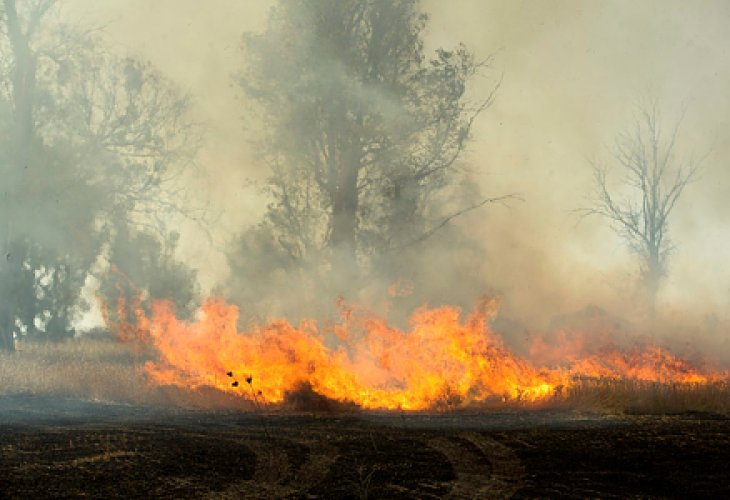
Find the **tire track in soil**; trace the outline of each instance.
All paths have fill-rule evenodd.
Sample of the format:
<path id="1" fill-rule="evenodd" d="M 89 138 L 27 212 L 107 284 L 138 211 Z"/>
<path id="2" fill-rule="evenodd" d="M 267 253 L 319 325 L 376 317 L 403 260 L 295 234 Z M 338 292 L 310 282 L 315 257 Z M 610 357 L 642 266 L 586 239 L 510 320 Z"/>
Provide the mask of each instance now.
<path id="1" fill-rule="evenodd" d="M 280 436 L 274 440 L 265 439 L 258 436 L 239 438 L 234 441 L 247 446 L 256 456 L 256 467 L 252 478 L 248 480 L 238 481 L 228 486 L 225 490 L 209 494 L 207 498 L 237 499 L 242 497 L 267 499 L 274 498 L 294 497 L 305 495 L 308 490 L 325 479 L 329 473 L 332 465 L 339 455 L 338 449 L 314 439 L 297 439 Z M 297 468 L 293 468 L 289 455 L 282 444 L 289 444 L 303 446 L 307 449 L 304 462 Z"/>
<path id="2" fill-rule="evenodd" d="M 332 466 L 339 456 L 339 450 L 333 446 L 316 441 L 300 442 L 308 446 L 309 452 L 304 463 L 299 469 L 295 475 L 295 480 L 298 485 L 298 491 L 303 494 L 311 488 L 325 480 L 329 473 Z"/>
<path id="3" fill-rule="evenodd" d="M 316 432 L 308 438 L 279 435 L 276 439 L 265 439 L 260 436 L 238 436 L 234 441 L 249 448 L 256 455 L 256 466 L 252 479 L 233 482 L 224 490 L 209 494 L 207 498 L 269 498 L 302 497 L 329 477 L 333 465 L 341 453 L 337 447 L 327 443 L 325 437 Z M 525 470 L 516 454 L 507 446 L 488 436 L 473 432 L 463 432 L 456 434 L 423 439 L 423 446 L 428 447 L 442 454 L 452 466 L 456 477 L 446 498 L 509 498 L 524 485 Z M 299 467 L 294 467 L 286 448 L 300 446 L 306 449 L 304 460 Z M 428 484 L 420 484 L 425 490 L 419 493 L 426 494 Z"/>
<path id="4" fill-rule="evenodd" d="M 447 498 L 511 498 L 523 484 L 525 476 L 525 470 L 518 457 L 510 448 L 490 437 L 472 432 L 465 432 L 450 436 L 441 436 L 430 439 L 427 445 L 447 456 L 457 477 Z"/>

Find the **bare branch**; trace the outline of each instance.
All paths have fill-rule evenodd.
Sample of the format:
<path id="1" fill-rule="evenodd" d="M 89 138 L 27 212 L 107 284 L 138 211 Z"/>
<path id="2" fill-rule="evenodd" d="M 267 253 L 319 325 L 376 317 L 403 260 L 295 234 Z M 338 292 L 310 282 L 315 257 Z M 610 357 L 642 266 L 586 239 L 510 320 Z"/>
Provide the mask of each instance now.
<path id="1" fill-rule="evenodd" d="M 459 210 L 444 218 L 437 224 L 409 242 L 391 249 L 391 250 L 399 250 L 422 242 L 432 236 L 454 219 L 491 203 L 500 203 L 505 204 L 510 200 L 524 201 L 524 198 L 519 194 L 513 193 L 496 197 L 483 199 L 482 201 Z"/>

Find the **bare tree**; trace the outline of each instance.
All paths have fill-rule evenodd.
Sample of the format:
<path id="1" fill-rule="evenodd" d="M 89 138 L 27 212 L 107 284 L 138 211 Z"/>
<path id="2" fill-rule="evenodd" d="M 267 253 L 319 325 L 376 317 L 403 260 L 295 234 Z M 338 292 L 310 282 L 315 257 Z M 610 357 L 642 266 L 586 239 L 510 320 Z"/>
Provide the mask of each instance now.
<path id="1" fill-rule="evenodd" d="M 622 236 L 639 258 L 640 277 L 652 312 L 661 282 L 667 271 L 667 262 L 672 246 L 669 236 L 669 217 L 686 186 L 696 178 L 701 162 L 693 159 L 683 162 L 676 158 L 676 145 L 681 119 L 666 135 L 661 127 L 659 113 L 655 106 L 641 109 L 634 128 L 618 136 L 613 154 L 614 159 L 624 176 L 624 184 L 619 188 L 610 187 L 607 167 L 594 163 L 595 197 L 592 207 L 582 210 L 584 214 L 600 215 L 609 221 L 616 233 Z"/>

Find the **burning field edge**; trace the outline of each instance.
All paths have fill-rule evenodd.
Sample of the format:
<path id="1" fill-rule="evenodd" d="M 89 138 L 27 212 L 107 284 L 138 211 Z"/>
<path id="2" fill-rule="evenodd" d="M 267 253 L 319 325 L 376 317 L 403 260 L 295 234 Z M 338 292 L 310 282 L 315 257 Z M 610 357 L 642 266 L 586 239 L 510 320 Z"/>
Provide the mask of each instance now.
<path id="1" fill-rule="evenodd" d="M 467 316 L 457 307 L 419 308 L 412 313 L 407 328 L 397 328 L 368 309 L 338 302 L 340 319 L 321 326 L 313 320 L 304 320 L 296 326 L 285 320 L 275 320 L 240 331 L 238 307 L 213 297 L 205 302 L 194 320 L 179 319 L 169 301 L 156 301 L 148 311 L 138 299 L 129 303 L 120 298 L 114 314 L 106 313 L 108 328 L 144 361 L 144 371 L 151 384 L 160 388 L 177 387 L 188 392 L 219 392 L 246 400 L 256 410 L 281 408 L 288 409 L 310 404 L 404 411 L 434 411 L 502 407 L 552 407 L 650 412 L 681 411 L 728 411 L 730 371 L 699 360 L 690 361 L 653 342 L 635 335 L 623 340 L 611 332 L 558 330 L 551 339 L 535 336 L 528 353 L 518 354 L 491 325 L 499 309 L 499 299 L 485 299 Z"/>
<path id="2" fill-rule="evenodd" d="M 0 354 L 0 395 L 17 394 L 51 395 L 142 406 L 217 409 L 270 413 L 308 411 L 343 413 L 357 413 L 366 410 L 351 401 L 342 402 L 322 395 L 305 382 L 292 387 L 277 404 L 250 397 L 260 382 L 254 378 L 249 386 L 243 377 L 237 390 L 230 388 L 231 379 L 223 372 L 217 376 L 229 388 L 224 391 L 212 385 L 185 387 L 174 384 L 160 384 L 150 379 L 146 361 L 150 359 L 111 339 L 84 338 L 56 344 L 22 344 L 14 355 Z M 675 414 L 691 411 L 730 414 L 730 387 L 726 380 L 698 383 L 646 381 L 605 377 L 572 377 L 570 385 L 555 391 L 551 396 L 535 400 L 494 396 L 468 404 L 455 393 L 444 391 L 434 397 L 428 411 L 435 413 L 456 413 L 474 411 L 517 410 L 523 411 L 538 410 L 582 411 L 612 414 Z M 401 407 L 395 413 L 411 413 Z"/>

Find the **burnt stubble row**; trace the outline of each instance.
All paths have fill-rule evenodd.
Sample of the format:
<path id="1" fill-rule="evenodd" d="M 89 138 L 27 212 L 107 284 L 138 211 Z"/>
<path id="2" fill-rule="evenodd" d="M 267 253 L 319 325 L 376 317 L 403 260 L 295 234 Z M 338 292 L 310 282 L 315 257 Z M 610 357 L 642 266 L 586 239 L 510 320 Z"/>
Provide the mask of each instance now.
<path id="1" fill-rule="evenodd" d="M 352 413 L 344 415 L 257 415 L 228 412 L 165 411 L 131 407 L 109 409 L 100 405 L 96 412 L 66 412 L 63 418 L 35 418 L 33 413 L 0 411 L 0 496 L 10 498 L 76 497 L 243 498 L 506 498 L 562 497 L 730 498 L 730 420 L 726 416 L 702 413 L 658 416 L 613 416 L 550 412 L 498 412 L 478 414 L 397 415 Z M 265 418 L 268 432 L 261 426 Z"/>

